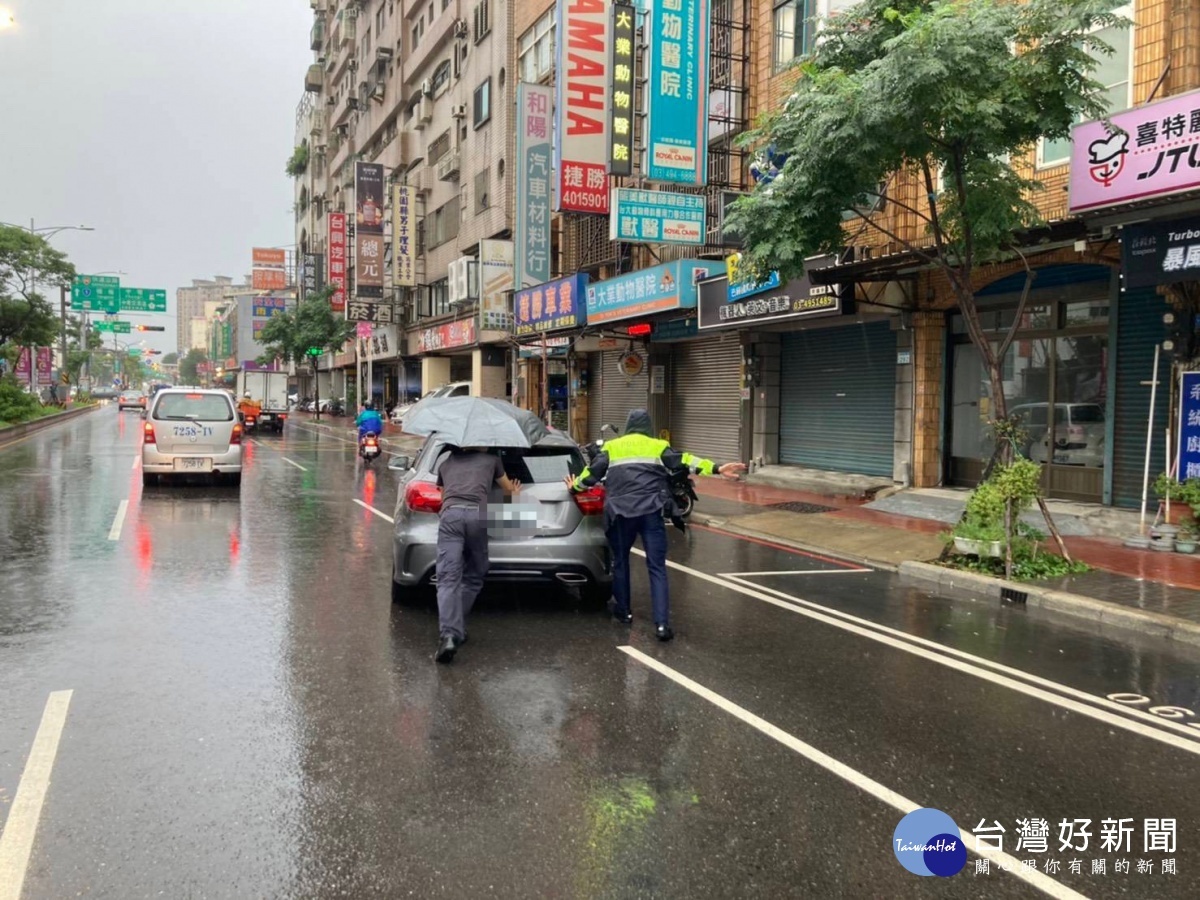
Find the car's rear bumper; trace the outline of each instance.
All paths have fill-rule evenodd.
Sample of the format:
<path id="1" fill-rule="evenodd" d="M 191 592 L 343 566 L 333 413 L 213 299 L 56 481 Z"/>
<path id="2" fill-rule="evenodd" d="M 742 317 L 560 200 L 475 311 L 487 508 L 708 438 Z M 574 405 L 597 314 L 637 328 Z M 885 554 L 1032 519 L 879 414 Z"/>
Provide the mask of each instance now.
<path id="1" fill-rule="evenodd" d="M 226 453 L 182 452 L 161 452 L 152 445 L 144 444 L 142 448 L 142 471 L 148 474 L 176 474 L 174 462 L 176 458 L 212 458 L 212 469 L 213 473 L 240 473 L 242 469 L 242 447 L 234 445 Z M 183 471 L 177 474 L 188 474 Z M 205 474 L 199 472 L 191 474 Z"/>
<path id="2" fill-rule="evenodd" d="M 513 581 L 538 583 L 578 582 L 582 579 L 596 583 L 606 584 L 612 581 L 611 556 L 607 542 L 601 534 L 601 540 L 581 539 L 576 542 L 566 542 L 555 539 L 535 539 L 510 543 L 490 542 L 488 581 Z M 408 586 L 429 584 L 434 580 L 437 554 L 436 535 L 433 542 L 416 542 L 394 541 L 394 576 L 397 583 Z"/>

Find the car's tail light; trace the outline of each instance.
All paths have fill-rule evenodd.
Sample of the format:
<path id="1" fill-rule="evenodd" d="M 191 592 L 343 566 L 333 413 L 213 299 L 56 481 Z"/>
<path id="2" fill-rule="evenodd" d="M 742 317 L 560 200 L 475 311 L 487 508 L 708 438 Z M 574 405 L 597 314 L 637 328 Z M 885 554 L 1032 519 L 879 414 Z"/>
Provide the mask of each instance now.
<path id="1" fill-rule="evenodd" d="M 603 486 L 597 485 L 573 495 L 576 505 L 584 516 L 601 514 L 604 510 L 605 490 Z"/>
<path id="2" fill-rule="evenodd" d="M 145 422 L 143 430 L 144 444 L 156 444 L 156 438 L 153 426 L 150 422 Z"/>
<path id="3" fill-rule="evenodd" d="M 286 421 L 288 415 L 284 414 L 278 414 L 277 417 L 280 422 Z"/>
<path id="4" fill-rule="evenodd" d="M 235 423 L 233 427 L 230 442 L 231 445 L 236 444 L 242 444 L 243 427 L 241 423 Z"/>
<path id="5" fill-rule="evenodd" d="M 422 481 L 413 481 L 406 490 L 405 499 L 406 503 L 412 511 L 417 512 L 440 513 L 443 500 L 441 489 L 435 484 Z"/>

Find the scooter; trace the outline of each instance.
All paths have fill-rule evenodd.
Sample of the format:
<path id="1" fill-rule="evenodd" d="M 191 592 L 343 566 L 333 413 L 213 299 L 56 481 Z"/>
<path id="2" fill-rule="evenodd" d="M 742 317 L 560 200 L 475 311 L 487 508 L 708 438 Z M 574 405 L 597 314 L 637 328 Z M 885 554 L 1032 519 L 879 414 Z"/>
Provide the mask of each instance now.
<path id="1" fill-rule="evenodd" d="M 381 451 L 378 440 L 378 436 L 373 432 L 368 432 L 359 439 L 359 455 L 363 460 L 365 465 L 370 466 L 376 458 L 380 457 Z"/>

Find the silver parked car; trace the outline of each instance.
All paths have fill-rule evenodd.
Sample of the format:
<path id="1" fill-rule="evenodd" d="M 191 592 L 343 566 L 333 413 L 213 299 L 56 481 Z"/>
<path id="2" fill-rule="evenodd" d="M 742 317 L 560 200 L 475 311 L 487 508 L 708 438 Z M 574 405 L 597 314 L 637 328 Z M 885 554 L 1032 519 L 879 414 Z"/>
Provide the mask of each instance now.
<path id="1" fill-rule="evenodd" d="M 242 467 L 242 426 L 233 401 L 226 391 L 214 389 L 166 389 L 156 393 L 146 417 L 141 460 L 144 486 L 152 485 L 162 476 L 208 475 L 223 479 L 234 486 L 240 486 Z"/>
<path id="2" fill-rule="evenodd" d="M 604 493 L 602 486 L 573 496 L 564 483 L 565 476 L 579 474 L 586 465 L 578 445 L 566 435 L 554 432 L 529 449 L 495 449 L 488 451 L 500 456 L 507 475 L 520 481 L 523 487 L 514 502 L 505 503 L 498 485 L 489 498 L 489 581 L 543 582 L 577 586 L 585 600 L 599 604 L 611 596 L 611 558 L 603 526 Z M 413 598 L 436 582 L 438 515 L 441 508 L 441 491 L 437 484 L 437 471 L 450 449 L 436 434 L 427 439 L 415 460 L 396 456 L 388 467 L 403 472 L 395 510 L 392 597 L 396 603 Z"/>
<path id="3" fill-rule="evenodd" d="M 471 396 L 472 382 L 452 382 L 430 391 L 417 401 L 413 403 L 397 406 L 391 413 L 391 422 L 402 427 L 405 417 L 426 400 L 436 398 L 446 398 Z"/>

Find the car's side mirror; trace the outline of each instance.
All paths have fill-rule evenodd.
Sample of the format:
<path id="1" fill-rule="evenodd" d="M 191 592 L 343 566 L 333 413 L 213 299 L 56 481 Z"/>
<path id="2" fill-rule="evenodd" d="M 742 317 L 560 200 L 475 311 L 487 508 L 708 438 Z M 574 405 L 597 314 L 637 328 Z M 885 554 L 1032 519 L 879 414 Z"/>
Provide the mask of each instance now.
<path id="1" fill-rule="evenodd" d="M 392 470 L 403 471 L 407 471 L 412 468 L 412 460 L 408 455 L 393 456 L 389 461 L 388 468 Z"/>

